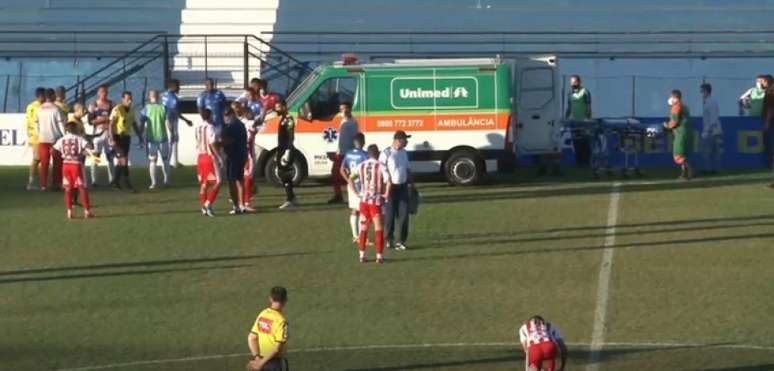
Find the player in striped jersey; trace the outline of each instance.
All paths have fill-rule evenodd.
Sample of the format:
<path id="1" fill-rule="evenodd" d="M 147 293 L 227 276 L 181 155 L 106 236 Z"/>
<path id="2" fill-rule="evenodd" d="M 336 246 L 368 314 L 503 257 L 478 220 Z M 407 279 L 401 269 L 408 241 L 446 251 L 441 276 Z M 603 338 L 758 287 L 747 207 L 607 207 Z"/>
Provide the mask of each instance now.
<path id="1" fill-rule="evenodd" d="M 203 121 L 195 129 L 197 157 L 197 173 L 200 186 L 199 198 L 202 214 L 210 217 L 214 217 L 212 206 L 217 196 L 221 182 L 220 169 L 222 162 L 219 153 L 220 139 L 219 141 L 220 133 L 219 127 L 214 124 L 212 118 L 212 111 L 206 108 L 201 111 Z"/>
<path id="2" fill-rule="evenodd" d="M 108 130 L 110 123 L 110 114 L 114 105 L 112 101 L 108 99 L 108 85 L 102 85 L 98 87 L 95 101 L 90 104 L 88 109 L 89 113 L 88 119 L 89 123 L 92 127 L 92 131 L 94 150 L 98 157 L 104 153 L 106 157 L 108 170 L 108 179 L 111 184 L 114 182 L 113 176 L 115 171 L 113 161 L 115 152 L 109 144 L 110 140 Z M 92 162 L 90 168 L 92 186 L 97 186 L 97 169 L 98 163 Z"/>
<path id="3" fill-rule="evenodd" d="M 364 134 L 359 132 L 355 134 L 353 141 L 354 147 L 345 154 L 340 169 L 340 176 L 348 182 L 347 192 L 348 196 L 348 205 L 351 211 L 349 220 L 354 243 L 359 243 L 359 225 L 360 195 L 361 186 L 358 174 L 360 164 L 368 159 L 368 154 L 363 148 L 365 141 Z"/>
<path id="4" fill-rule="evenodd" d="M 70 122 L 66 124 L 66 134 L 57 140 L 53 147 L 62 154 L 63 160 L 63 183 L 65 204 L 67 209 L 67 218 L 72 220 L 73 216 L 72 204 L 73 206 L 73 192 L 76 187 L 79 191 L 80 199 L 84 209 L 84 217 L 89 218 L 93 217 L 90 207 L 89 195 L 85 186 L 85 181 L 82 177 L 82 157 L 86 154 L 93 155 L 93 151 L 89 148 L 88 142 L 81 136 L 77 134 L 78 126 L 76 122 Z"/>
<path id="5" fill-rule="evenodd" d="M 358 176 L 360 180 L 361 187 L 360 194 L 360 221 L 359 246 L 359 257 L 361 264 L 366 262 L 365 252 L 370 222 L 374 221 L 375 237 L 375 244 L 377 253 L 376 258 L 376 263 L 383 263 L 384 235 L 382 220 L 382 206 L 385 199 L 388 199 L 391 186 L 386 180 L 388 179 L 385 167 L 378 161 L 379 153 L 379 148 L 373 144 L 368 146 L 368 160 L 361 163 L 358 169 Z"/>
<path id="6" fill-rule="evenodd" d="M 519 338 L 526 355 L 526 371 L 542 371 L 540 370 L 552 371 L 556 370 L 563 371 L 565 367 L 567 356 L 567 349 L 558 329 L 551 322 L 544 320 L 541 316 L 537 315 L 524 322 L 519 331 Z M 555 368 L 555 359 L 557 351 L 559 352 L 561 361 L 559 368 Z M 545 361 L 546 368 L 542 368 Z"/>

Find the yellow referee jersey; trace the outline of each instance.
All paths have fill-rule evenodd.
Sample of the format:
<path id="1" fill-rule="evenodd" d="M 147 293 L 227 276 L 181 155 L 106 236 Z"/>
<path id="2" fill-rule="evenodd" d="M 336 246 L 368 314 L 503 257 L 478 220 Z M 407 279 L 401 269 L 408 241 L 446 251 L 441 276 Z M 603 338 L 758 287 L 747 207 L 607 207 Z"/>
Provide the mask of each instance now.
<path id="1" fill-rule="evenodd" d="M 280 312 L 270 308 L 267 308 L 260 313 L 257 318 L 251 331 L 258 336 L 260 351 L 259 356 L 264 357 L 276 349 L 281 343 L 285 343 L 288 339 L 288 324 L 283 314 Z M 275 357 L 284 357 L 285 349 L 284 349 Z"/>
<path id="2" fill-rule="evenodd" d="M 38 108 L 42 105 L 37 99 L 26 106 L 26 123 L 28 139 L 28 145 L 38 145 L 38 135 L 36 121 L 36 115 Z"/>
<path id="3" fill-rule="evenodd" d="M 132 129 L 132 125 L 135 123 L 136 117 L 135 111 L 130 107 L 126 107 L 122 105 L 117 105 L 112 111 L 110 117 L 111 123 L 113 124 L 112 131 L 113 135 L 130 135 Z"/>

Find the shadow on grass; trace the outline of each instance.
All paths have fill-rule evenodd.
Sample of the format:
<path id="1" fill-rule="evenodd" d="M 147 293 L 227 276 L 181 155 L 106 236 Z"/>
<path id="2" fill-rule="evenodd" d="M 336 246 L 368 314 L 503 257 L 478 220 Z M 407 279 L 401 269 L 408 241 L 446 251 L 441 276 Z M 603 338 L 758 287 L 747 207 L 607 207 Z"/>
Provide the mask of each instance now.
<path id="1" fill-rule="evenodd" d="M 432 249 L 449 246 L 449 240 L 453 240 L 455 245 L 464 244 L 484 244 L 488 245 L 537 242 L 564 241 L 579 239 L 590 239 L 607 237 L 606 233 L 591 233 L 575 235 L 569 235 L 514 238 L 497 238 L 499 237 L 512 236 L 514 234 L 502 233 L 473 233 L 463 237 L 459 235 L 451 237 L 436 239 L 431 242 L 415 245 L 414 250 Z M 626 231 L 622 232 L 616 232 L 615 236 L 626 236 L 655 235 L 671 233 L 722 230 L 738 228 L 761 227 L 774 226 L 774 220 L 767 222 L 746 223 L 742 224 L 737 223 L 731 224 L 710 225 L 670 228 Z M 773 215 L 763 219 L 774 219 Z"/>
<path id="2" fill-rule="evenodd" d="M 26 269 L 11 271 L 0 271 L 0 277 L 38 274 L 60 272 L 69 272 L 99 270 L 122 268 L 136 268 L 159 267 L 179 265 L 187 265 L 205 263 L 227 262 L 238 261 L 255 260 L 296 256 L 317 255 L 327 253 L 327 251 L 320 251 L 318 252 L 295 252 L 272 254 L 240 255 L 241 256 L 223 256 L 196 258 L 143 261 L 133 262 L 111 263 L 89 265 L 41 268 Z M 18 278 L 0 278 L 0 283 L 7 282 L 18 282 L 13 280 Z"/>
<path id="3" fill-rule="evenodd" d="M 423 203 L 447 203 L 470 202 L 510 199 L 517 199 L 540 198 L 610 194 L 611 187 L 608 183 L 558 189 L 554 188 L 538 189 L 530 189 L 526 190 L 518 188 L 502 191 L 472 192 L 474 191 L 449 194 L 430 194 L 423 197 Z M 671 191 L 704 189 L 717 187 L 764 183 L 764 179 L 760 177 L 735 177 L 718 179 L 696 180 L 688 182 L 667 182 L 643 184 L 639 183 L 623 183 L 620 189 L 620 193 L 665 191 Z"/>
<path id="4" fill-rule="evenodd" d="M 520 369 L 524 363 L 524 354 L 519 350 L 504 350 L 494 354 L 490 354 L 486 356 L 437 362 L 424 362 L 410 363 L 392 366 L 388 366 L 357 368 L 348 368 L 347 371 L 388 371 L 434 369 L 440 369 L 454 367 L 462 367 L 474 369 L 486 369 L 487 365 L 493 367 L 497 365 L 510 364 L 516 367 L 513 369 Z M 662 347 L 632 347 L 609 349 L 602 351 L 600 362 L 632 354 L 639 354 L 666 351 L 671 351 L 690 348 L 697 348 L 697 346 L 677 346 L 668 348 Z M 568 369 L 575 369 L 586 364 L 590 358 L 591 354 L 588 349 L 570 349 L 568 355 Z M 557 358 L 557 367 L 559 362 Z"/>
<path id="5" fill-rule="evenodd" d="M 768 363 L 764 364 L 760 364 L 748 366 L 732 367 L 724 368 L 702 369 L 705 371 L 755 371 L 774 370 L 774 363 Z"/>
<path id="6" fill-rule="evenodd" d="M 235 269 L 240 268 L 253 267 L 253 265 L 247 264 L 240 264 L 238 265 L 229 265 L 207 266 L 171 268 L 155 269 L 137 269 L 101 272 L 87 273 L 69 273 L 53 275 L 49 275 L 25 277 L 0 278 L 0 285 L 24 282 L 59 281 L 64 280 L 88 278 L 114 277 L 125 276 L 131 276 L 151 274 L 182 272 L 205 271 L 209 271 L 225 269 Z"/>
<path id="7" fill-rule="evenodd" d="M 551 248 L 540 248 L 524 249 L 513 251 L 505 251 L 485 253 L 482 252 L 452 255 L 443 255 L 414 257 L 394 258 L 390 259 L 390 263 L 433 260 L 477 258 L 486 257 L 516 256 L 530 254 L 543 254 L 573 252 L 595 251 L 610 248 L 618 249 L 623 248 L 642 248 L 670 246 L 675 245 L 709 243 L 725 241 L 744 241 L 762 239 L 770 239 L 774 240 L 774 233 L 758 233 L 752 234 L 708 237 L 669 240 L 661 241 L 637 242 L 607 246 L 598 245 L 586 246 Z M 503 244 L 523 242 L 517 239 L 512 240 L 502 239 L 501 240 L 491 241 L 484 240 L 475 242 L 477 245 L 496 244 Z M 738 247 L 744 247 L 744 245 L 738 245 Z"/>

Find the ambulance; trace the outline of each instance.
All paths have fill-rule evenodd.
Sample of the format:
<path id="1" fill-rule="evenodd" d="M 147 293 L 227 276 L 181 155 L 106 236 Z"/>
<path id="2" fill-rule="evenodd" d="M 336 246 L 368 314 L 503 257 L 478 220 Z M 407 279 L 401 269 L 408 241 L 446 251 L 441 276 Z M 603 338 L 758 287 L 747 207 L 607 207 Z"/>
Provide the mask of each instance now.
<path id="1" fill-rule="evenodd" d="M 441 173 L 453 185 L 470 185 L 479 183 L 488 172 L 513 169 L 516 156 L 535 155 L 559 152 L 555 132 L 559 124 L 560 115 L 557 66 L 554 57 L 507 59 L 494 58 L 476 59 L 430 59 L 396 60 L 390 63 L 364 64 L 338 62 L 333 64 L 318 66 L 287 98 L 289 114 L 296 120 L 295 139 L 294 182 L 301 183 L 304 178 L 330 176 L 333 156 L 338 150 L 339 106 L 341 102 L 351 102 L 353 115 L 366 139 L 366 145 L 377 144 L 381 149 L 391 145 L 394 132 L 401 129 L 411 136 L 407 147 L 412 173 Z M 262 149 L 256 166 L 270 182 L 278 183 L 276 156 L 278 117 L 270 115 L 256 137 L 256 146 Z"/>

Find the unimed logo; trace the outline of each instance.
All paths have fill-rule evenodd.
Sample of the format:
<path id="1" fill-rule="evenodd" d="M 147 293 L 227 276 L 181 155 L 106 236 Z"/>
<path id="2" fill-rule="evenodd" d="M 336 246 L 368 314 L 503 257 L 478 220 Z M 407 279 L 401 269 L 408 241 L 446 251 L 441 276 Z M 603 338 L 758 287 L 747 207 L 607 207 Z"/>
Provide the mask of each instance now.
<path id="1" fill-rule="evenodd" d="M 26 136 L 17 129 L 0 129 L 0 146 L 26 146 Z"/>
<path id="2" fill-rule="evenodd" d="M 462 108 L 471 109 L 479 108 L 479 93 L 477 78 L 467 76 L 453 77 L 435 77 L 431 76 L 425 77 L 396 77 L 391 82 L 391 106 L 396 109 L 458 109 Z"/>

